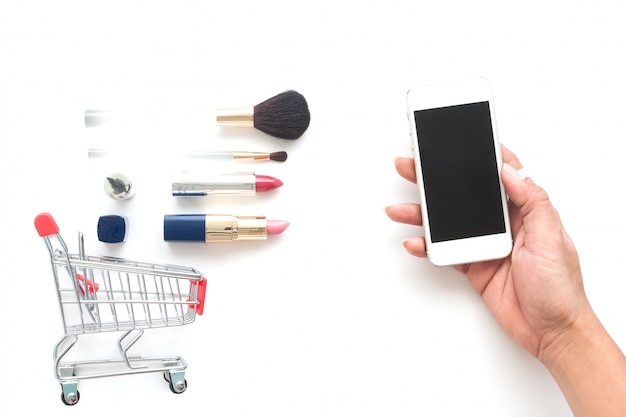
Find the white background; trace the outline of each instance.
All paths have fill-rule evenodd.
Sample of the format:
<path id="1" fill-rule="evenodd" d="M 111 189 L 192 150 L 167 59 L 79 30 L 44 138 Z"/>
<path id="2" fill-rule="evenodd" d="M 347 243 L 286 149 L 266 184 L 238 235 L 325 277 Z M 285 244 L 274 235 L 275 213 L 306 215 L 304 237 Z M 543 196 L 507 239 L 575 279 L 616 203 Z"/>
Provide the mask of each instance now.
<path id="1" fill-rule="evenodd" d="M 626 7 L 622 1 L 332 1 L 125 1 L 4 1 L 0 7 L 1 51 L 2 225 L 3 385 L 3 407 L 17 406 L 8 415 L 165 415 L 197 413 L 215 416 L 569 416 L 569 408 L 546 370 L 502 332 L 464 276 L 448 268 L 438 269 L 405 253 L 400 242 L 421 232 L 417 228 L 390 222 L 383 213 L 387 204 L 415 201 L 416 189 L 394 173 L 393 158 L 410 154 L 404 93 L 414 84 L 482 75 L 493 85 L 501 141 L 515 151 L 537 183 L 547 189 L 580 253 L 587 291 L 596 312 L 621 347 L 626 348 L 623 203 L 626 75 Z M 63 333 L 47 252 L 32 223 L 36 213 L 52 212 L 71 251 L 77 251 L 76 231 L 84 232 L 87 253 L 194 266 L 204 273 L 209 283 L 205 313 L 189 326 L 147 332 L 134 351 L 145 354 L 181 354 L 188 360 L 188 391 L 177 397 L 157 374 L 82 381 L 79 405 L 64 407 L 52 369 L 52 346 Z M 276 176 L 285 182 L 281 189 L 254 197 L 177 200 L 169 195 L 170 173 L 197 165 L 176 159 L 164 161 L 143 154 L 128 162 L 86 159 L 87 147 L 120 144 L 138 152 L 168 148 L 288 151 L 286 163 L 204 165 Z M 162 215 L 195 212 L 265 215 L 291 221 L 285 233 L 262 242 L 223 244 L 169 244 L 162 241 Z M 291 87 L 308 99 L 312 117 L 310 129 L 295 142 L 275 139 L 254 130 L 231 130 L 214 127 L 214 108 L 252 105 Z M 88 107 L 148 110 L 159 115 L 95 129 L 85 129 L 81 113 Z M 130 229 L 127 241 L 117 246 L 97 242 L 97 218 L 107 213 L 128 216 Z M 134 179 L 138 195 L 126 202 L 111 201 L 102 190 L 103 176 L 120 169 Z M 79 342 L 76 355 L 88 358 L 115 356 L 115 335 L 97 335 Z"/>

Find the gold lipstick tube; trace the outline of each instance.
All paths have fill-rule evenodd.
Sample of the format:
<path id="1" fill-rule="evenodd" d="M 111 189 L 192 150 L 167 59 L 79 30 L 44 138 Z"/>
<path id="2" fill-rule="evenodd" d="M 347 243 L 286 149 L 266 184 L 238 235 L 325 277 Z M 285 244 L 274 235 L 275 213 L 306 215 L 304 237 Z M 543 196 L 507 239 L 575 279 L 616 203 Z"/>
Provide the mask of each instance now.
<path id="1" fill-rule="evenodd" d="M 205 242 L 217 242 L 247 240 L 265 240 L 267 237 L 267 222 L 265 217 L 259 216 L 243 216 L 221 215 L 206 215 L 205 222 Z"/>

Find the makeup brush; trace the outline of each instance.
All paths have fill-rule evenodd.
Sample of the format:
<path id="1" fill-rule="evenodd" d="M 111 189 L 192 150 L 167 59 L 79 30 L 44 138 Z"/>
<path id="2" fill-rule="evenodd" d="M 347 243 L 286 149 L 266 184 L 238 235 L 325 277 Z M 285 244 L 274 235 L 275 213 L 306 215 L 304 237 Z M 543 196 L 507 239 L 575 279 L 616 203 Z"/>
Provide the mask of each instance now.
<path id="1" fill-rule="evenodd" d="M 297 139 L 306 131 L 310 122 L 310 114 L 307 102 L 303 95 L 293 90 L 288 90 L 270 98 L 250 108 L 217 109 L 217 125 L 224 126 L 253 127 L 271 136 L 284 139 Z"/>
<path id="2" fill-rule="evenodd" d="M 287 152 L 283 151 L 271 152 L 229 151 L 208 151 L 199 150 L 195 151 L 190 151 L 183 153 L 174 152 L 168 153 L 163 152 L 163 155 L 178 157 L 195 158 L 204 158 L 217 161 L 239 161 L 243 162 L 250 161 L 272 161 L 283 162 L 287 160 Z M 117 155 L 128 155 L 132 151 L 126 150 L 119 151 L 95 148 L 88 148 L 88 158 L 93 159 Z"/>

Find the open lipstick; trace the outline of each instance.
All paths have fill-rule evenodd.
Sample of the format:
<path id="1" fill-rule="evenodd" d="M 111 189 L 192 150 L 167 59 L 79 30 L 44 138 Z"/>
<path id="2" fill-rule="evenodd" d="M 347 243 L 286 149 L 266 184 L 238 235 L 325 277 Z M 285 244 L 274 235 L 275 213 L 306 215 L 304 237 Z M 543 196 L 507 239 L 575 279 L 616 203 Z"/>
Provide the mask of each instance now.
<path id="1" fill-rule="evenodd" d="M 211 242 L 229 242 L 242 240 L 265 240 L 270 235 L 277 235 L 281 233 L 289 226 L 289 222 L 282 220 L 269 220 L 262 216 L 243 216 L 208 214 L 178 214 L 178 215 L 164 215 L 164 241 Z"/>
<path id="2" fill-rule="evenodd" d="M 189 173 L 185 173 L 178 179 L 172 182 L 172 196 L 205 196 L 223 194 L 253 195 L 259 192 L 266 192 L 278 188 L 283 185 L 282 181 L 274 177 L 263 175 L 256 175 L 253 173 L 241 173 L 221 174 L 208 176 Z"/>

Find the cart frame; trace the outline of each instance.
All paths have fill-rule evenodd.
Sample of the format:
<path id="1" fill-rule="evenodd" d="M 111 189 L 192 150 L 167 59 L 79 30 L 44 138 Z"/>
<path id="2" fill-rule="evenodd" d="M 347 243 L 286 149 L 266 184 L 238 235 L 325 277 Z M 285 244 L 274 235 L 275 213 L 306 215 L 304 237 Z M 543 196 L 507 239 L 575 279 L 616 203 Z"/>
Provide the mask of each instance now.
<path id="1" fill-rule="evenodd" d="M 85 255 L 82 232 L 78 234 L 79 254 L 70 253 L 52 216 L 45 212 L 35 217 L 35 227 L 48 248 L 65 334 L 55 345 L 53 355 L 55 375 L 62 387 L 61 400 L 67 405 L 75 405 L 80 398 L 78 382 L 83 379 L 107 377 L 154 372 L 161 372 L 168 383 L 171 391 L 179 395 L 186 390 L 185 371 L 188 365 L 182 356 L 143 357 L 129 353 L 130 348 L 141 338 L 145 329 L 173 327 L 192 323 L 197 315 L 203 314 L 207 279 L 194 268 L 177 265 L 138 262 L 122 258 Z M 64 356 L 77 344 L 80 335 L 103 332 L 122 332 L 117 343 L 119 358 L 76 361 L 63 361 Z"/>

